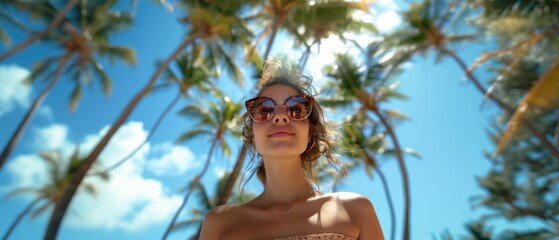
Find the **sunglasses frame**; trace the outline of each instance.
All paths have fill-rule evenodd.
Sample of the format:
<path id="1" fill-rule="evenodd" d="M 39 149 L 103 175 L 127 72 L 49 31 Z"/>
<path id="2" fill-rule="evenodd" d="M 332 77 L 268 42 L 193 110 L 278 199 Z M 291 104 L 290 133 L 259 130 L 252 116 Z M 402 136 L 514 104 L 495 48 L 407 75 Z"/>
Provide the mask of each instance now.
<path id="1" fill-rule="evenodd" d="M 315 101 L 314 97 L 305 95 L 295 95 L 287 97 L 283 102 L 281 102 L 277 102 L 273 99 L 269 97 L 261 96 L 250 99 L 245 101 L 245 106 L 247 110 L 247 112 L 250 118 L 255 122 L 265 122 L 271 120 L 277 111 L 277 105 L 280 103 L 282 104 L 286 113 L 291 120 L 297 121 L 301 121 L 306 119 L 312 114 L 313 106 L 315 102 Z M 254 119 L 254 118 L 251 113 L 250 109 L 251 105 L 259 99 L 261 99 L 271 100 L 274 105 L 274 110 L 270 118 L 262 121 Z M 310 108 L 309 111 L 308 115 L 301 119 L 297 119 L 293 118 L 290 114 L 287 113 L 288 110 L 286 105 L 284 104 L 287 102 L 291 99 L 293 99 L 294 98 L 301 98 L 306 99 L 309 103 Z M 264 100 L 261 102 L 266 101 Z"/>

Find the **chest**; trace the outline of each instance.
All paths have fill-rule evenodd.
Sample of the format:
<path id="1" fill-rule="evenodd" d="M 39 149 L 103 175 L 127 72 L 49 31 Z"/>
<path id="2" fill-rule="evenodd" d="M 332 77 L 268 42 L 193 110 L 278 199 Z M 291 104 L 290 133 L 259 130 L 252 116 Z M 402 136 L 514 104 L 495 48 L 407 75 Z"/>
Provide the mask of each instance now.
<path id="1" fill-rule="evenodd" d="M 228 220 L 227 229 L 223 232 L 222 239 L 227 240 L 241 239 L 252 240 L 256 240 L 271 239 L 286 236 L 290 236 L 315 233 L 341 233 L 352 236 L 357 236 L 359 232 L 357 225 L 352 222 L 350 216 L 343 207 L 327 202 L 318 206 L 308 205 L 300 206 L 291 213 L 286 215 L 272 213 L 264 209 L 248 214 L 240 214 L 232 219 Z"/>

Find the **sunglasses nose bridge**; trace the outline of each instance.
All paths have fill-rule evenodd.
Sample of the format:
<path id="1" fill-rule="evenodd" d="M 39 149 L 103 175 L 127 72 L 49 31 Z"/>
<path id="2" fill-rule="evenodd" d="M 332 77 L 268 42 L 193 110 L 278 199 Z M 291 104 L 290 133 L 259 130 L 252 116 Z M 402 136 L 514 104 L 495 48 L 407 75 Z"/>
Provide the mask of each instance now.
<path id="1" fill-rule="evenodd" d="M 275 123 L 282 118 L 283 118 L 283 121 L 286 122 L 290 120 L 287 112 L 287 108 L 285 104 L 285 102 L 276 102 L 275 109 L 274 113 L 272 117 L 273 122 Z M 281 108 L 280 106 L 281 104 Z"/>

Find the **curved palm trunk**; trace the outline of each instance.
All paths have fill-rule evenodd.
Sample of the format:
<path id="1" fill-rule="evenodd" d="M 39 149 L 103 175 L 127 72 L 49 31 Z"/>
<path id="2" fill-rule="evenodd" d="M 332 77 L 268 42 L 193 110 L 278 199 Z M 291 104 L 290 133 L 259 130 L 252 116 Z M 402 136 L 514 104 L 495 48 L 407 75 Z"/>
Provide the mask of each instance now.
<path id="1" fill-rule="evenodd" d="M 104 172 L 108 172 L 113 170 L 120 166 L 125 162 L 131 158 L 133 156 L 148 142 L 155 132 L 165 117 L 176 104 L 180 99 L 181 95 L 181 91 L 177 95 L 165 109 L 160 115 L 153 126 L 152 127 L 148 135 L 144 141 L 138 146 L 129 154 L 119 161 L 104 170 Z M 92 173 L 93 176 L 96 173 Z"/>
<path id="2" fill-rule="evenodd" d="M 379 168 L 374 168 L 381 179 L 381 180 L 385 193 L 389 207 L 389 209 L 391 217 L 391 240 L 395 240 L 396 220 L 395 208 L 394 207 L 392 198 L 389 189 L 387 182 L 387 180 L 384 174 Z"/>
<path id="3" fill-rule="evenodd" d="M 15 147 L 18 143 L 23 133 L 46 97 L 52 90 L 59 80 L 66 64 L 70 58 L 72 54 L 66 54 L 60 59 L 59 64 L 56 70 L 54 77 L 44 90 L 38 95 L 13 134 L 5 147 L 2 152 L 0 156 L 0 169 L 1 169 Z"/>
<path id="4" fill-rule="evenodd" d="M 410 214 L 411 202 L 409 180 L 408 173 L 405 164 L 403 156 L 399 142 L 395 133 L 393 129 L 386 119 L 382 115 L 378 110 L 379 109 L 369 107 L 370 110 L 374 112 L 381 121 L 391 137 L 395 150 L 396 158 L 397 156 L 398 163 L 402 176 L 402 182 L 404 190 L 404 205 L 405 203 L 404 212 L 404 219 L 403 240 L 410 240 Z"/>
<path id="5" fill-rule="evenodd" d="M 279 28 L 280 22 L 280 20 L 277 16 L 273 23 L 272 28 L 272 30 L 265 52 L 263 59 L 265 63 L 269 56 L 269 55 Z"/>
<path id="6" fill-rule="evenodd" d="M 366 160 L 366 163 L 369 163 L 373 168 L 380 178 L 382 183 L 389 207 L 390 214 L 391 220 L 391 238 L 389 239 L 395 240 L 396 218 L 395 210 L 394 206 L 388 185 L 387 180 L 384 174 L 378 167 L 376 164 L 374 159 L 366 153 L 365 154 L 364 156 Z"/>
<path id="7" fill-rule="evenodd" d="M 470 81 L 474 84 L 475 88 L 479 90 L 482 94 L 486 95 L 486 91 L 477 78 L 475 78 L 466 65 L 456 54 L 445 47 L 440 47 L 441 51 L 456 61 L 456 62 L 464 72 Z M 545 136 L 545 135 L 535 128 L 533 124 L 527 120 L 523 119 L 521 122 L 524 126 L 532 132 L 537 139 L 541 142 L 544 147 L 550 151 L 553 156 L 557 159 L 559 159 L 559 151 Z M 487 94 L 489 99 L 496 103 L 501 109 L 503 109 L 512 115 L 516 110 L 505 103 L 491 94 Z"/>
<path id="8" fill-rule="evenodd" d="M 305 52 L 301 57 L 299 61 L 299 69 L 301 72 L 305 68 L 308 61 L 308 59 L 311 53 L 311 51 L 312 43 L 311 46 L 306 46 L 306 51 Z M 304 44 L 306 45 L 306 43 Z"/>
<path id="9" fill-rule="evenodd" d="M 214 149 L 218 141 L 218 139 L 217 138 L 212 141 L 212 143 L 210 147 L 208 156 L 204 166 L 200 173 L 193 179 L 191 181 L 189 185 L 188 186 L 188 191 L 185 195 L 183 199 L 183 201 L 181 205 L 177 210 L 165 232 L 162 238 L 163 240 L 167 238 L 171 231 L 179 216 L 186 204 L 190 196 L 193 192 L 196 186 L 200 184 L 200 181 L 207 171 L 211 162 L 212 155 L 214 151 Z"/>
<path id="10" fill-rule="evenodd" d="M 105 148 L 116 132 L 120 128 L 143 98 L 152 90 L 153 86 L 159 77 L 172 61 L 190 44 L 194 41 L 195 37 L 191 37 L 182 42 L 167 59 L 163 62 L 152 76 L 144 88 L 137 93 L 128 104 L 112 126 L 99 142 L 88 156 L 84 159 L 65 192 L 61 200 L 56 205 L 49 222 L 44 238 L 47 239 L 56 239 L 57 234 L 61 223 L 68 208 L 70 203 L 74 196 L 79 186 L 89 170 L 100 154 Z"/>
<path id="11" fill-rule="evenodd" d="M 69 0 L 66 4 L 63 9 L 56 14 L 52 22 L 48 26 L 45 30 L 33 36 L 16 46 L 7 51 L 0 56 L 0 62 L 15 54 L 24 49 L 30 45 L 34 42 L 43 38 L 47 35 L 56 27 L 61 24 L 68 12 L 77 4 L 78 0 Z"/>
<path id="12" fill-rule="evenodd" d="M 234 186 L 244 162 L 248 148 L 248 145 L 244 142 L 237 159 L 235 166 L 228 179 L 222 191 L 219 195 L 218 201 L 217 202 L 215 206 L 218 206 L 226 204 L 231 195 Z"/>
<path id="13" fill-rule="evenodd" d="M 23 218 L 26 215 L 34 208 L 36 204 L 40 202 L 44 198 L 35 198 L 16 218 L 10 226 L 4 235 L 2 239 L 5 240 L 7 240 L 15 228 Z"/>

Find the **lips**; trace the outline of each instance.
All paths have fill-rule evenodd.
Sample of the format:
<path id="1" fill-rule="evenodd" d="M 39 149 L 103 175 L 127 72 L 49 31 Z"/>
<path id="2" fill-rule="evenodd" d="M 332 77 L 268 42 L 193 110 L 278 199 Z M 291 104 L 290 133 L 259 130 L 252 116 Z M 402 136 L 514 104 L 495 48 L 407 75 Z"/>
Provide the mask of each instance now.
<path id="1" fill-rule="evenodd" d="M 276 128 L 278 129 L 274 129 L 269 135 L 268 133 L 268 137 L 282 137 L 291 136 L 295 135 L 294 132 L 289 129 L 285 128 Z"/>

